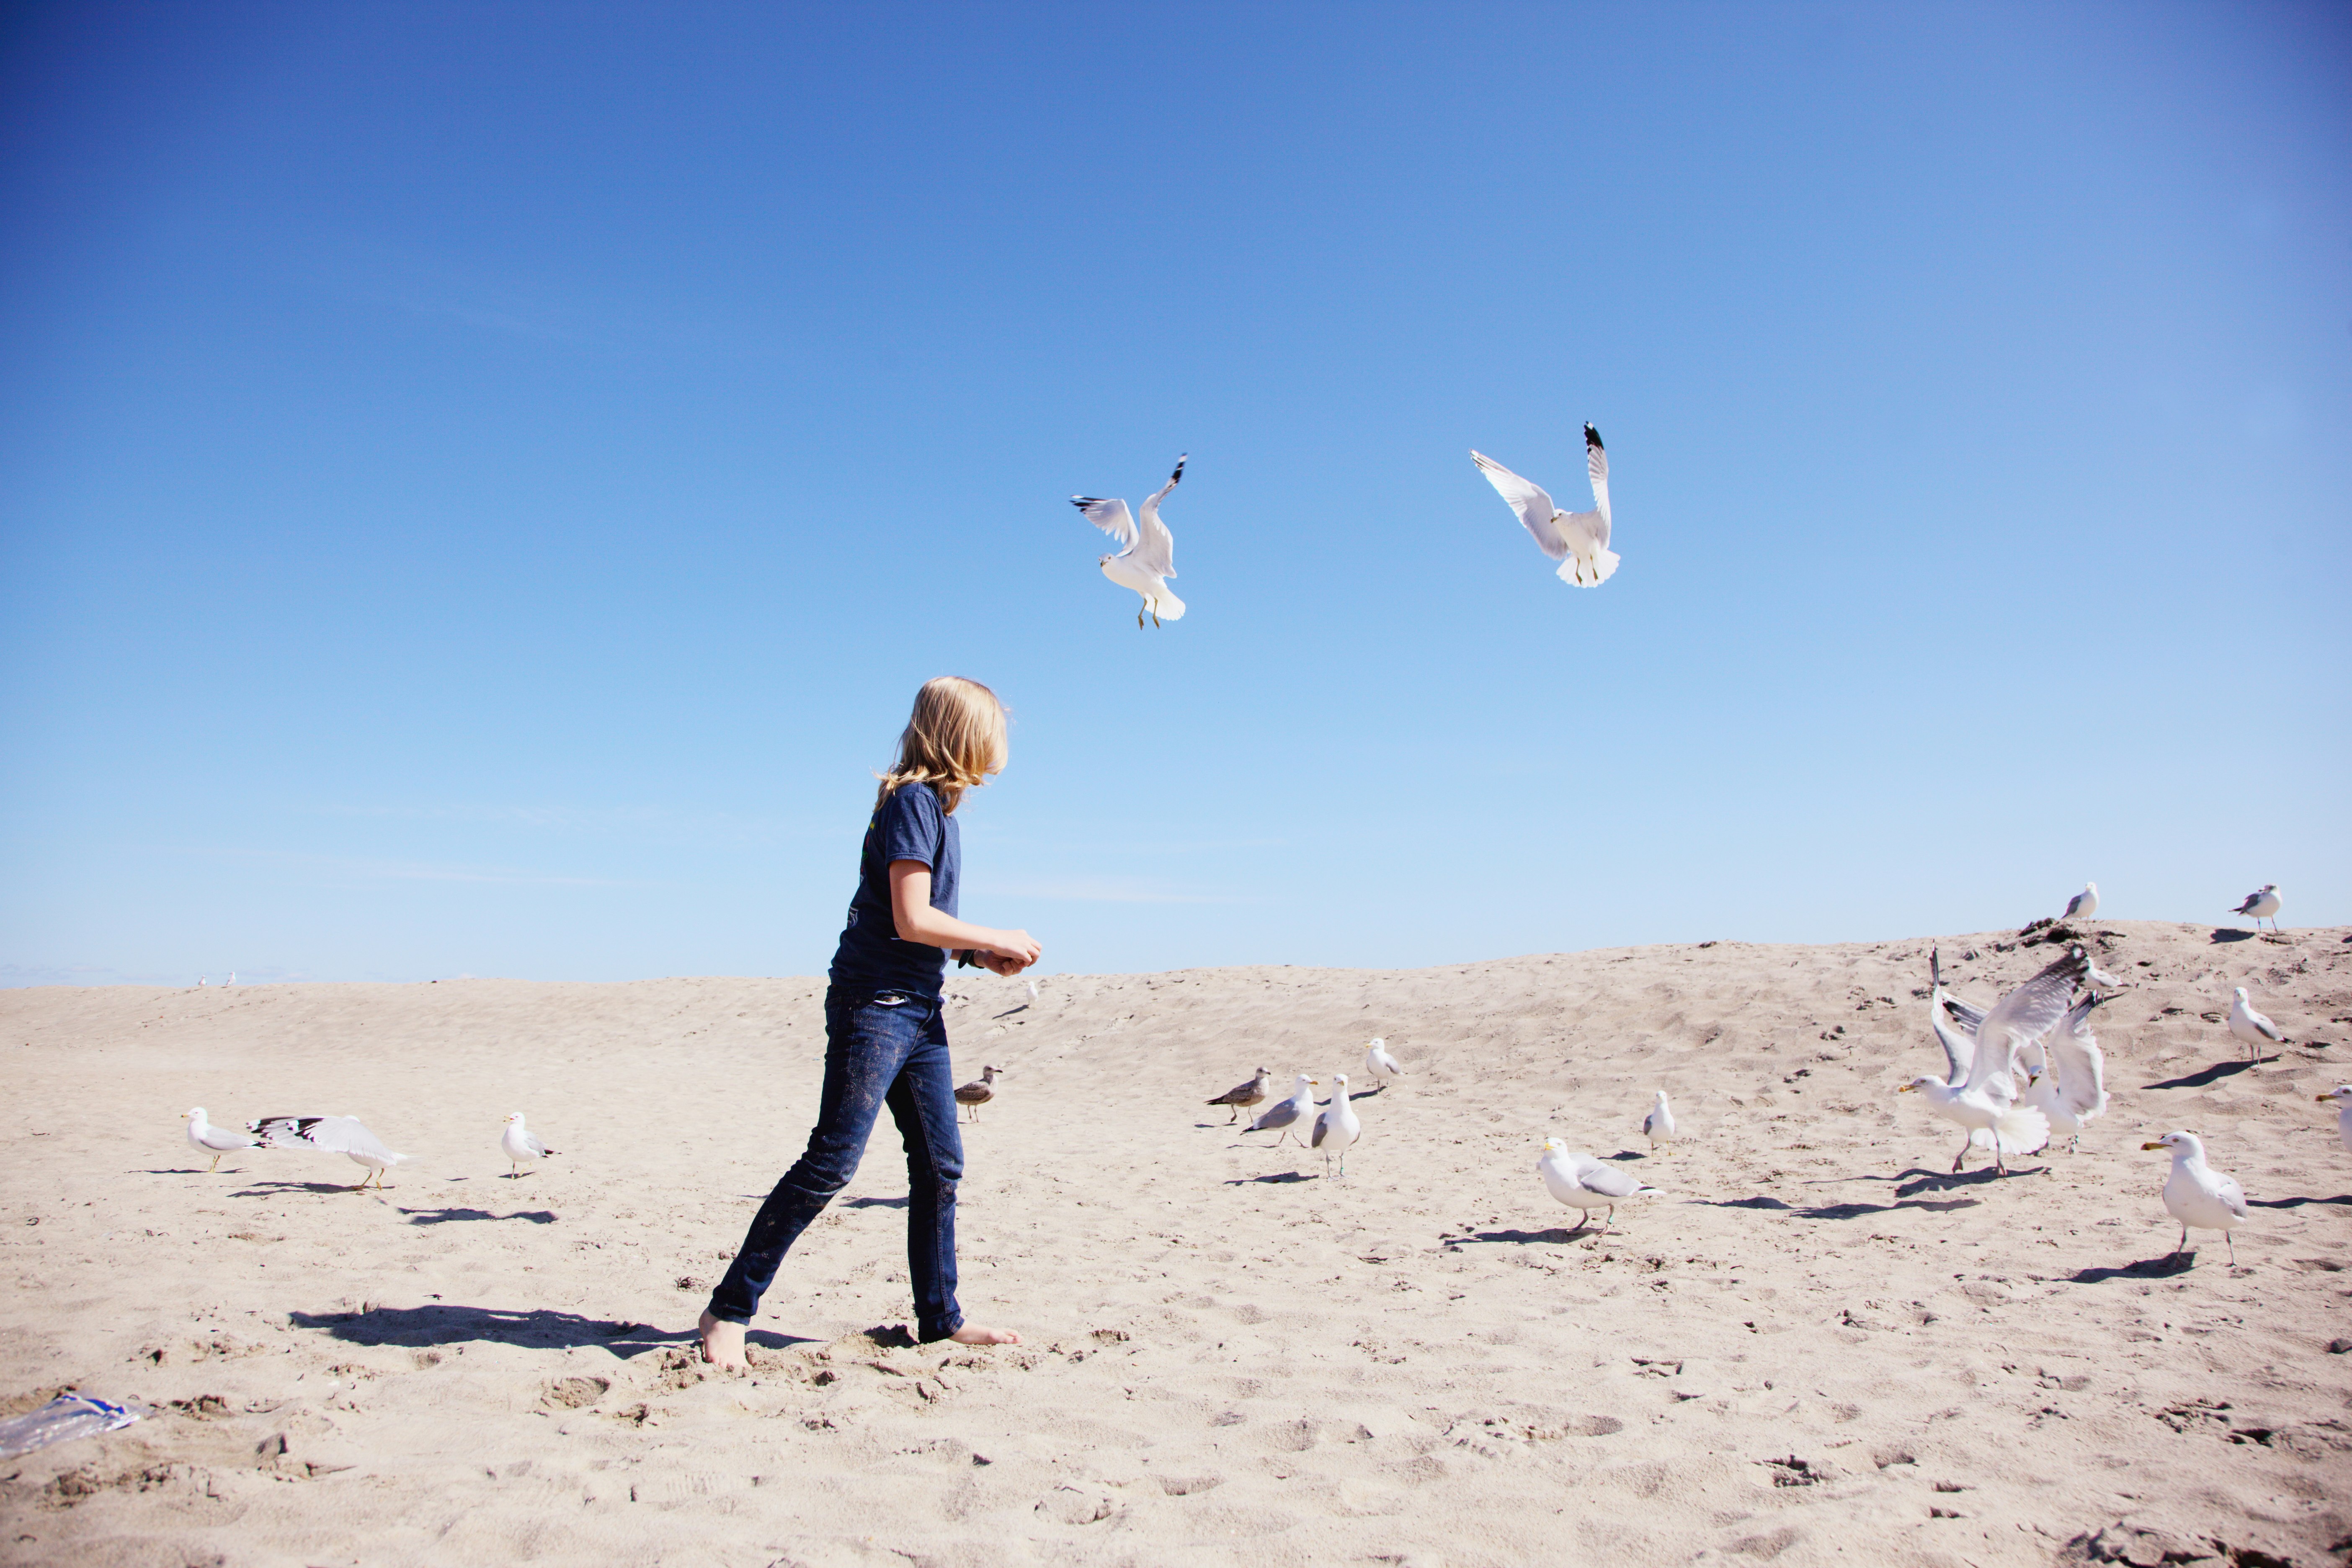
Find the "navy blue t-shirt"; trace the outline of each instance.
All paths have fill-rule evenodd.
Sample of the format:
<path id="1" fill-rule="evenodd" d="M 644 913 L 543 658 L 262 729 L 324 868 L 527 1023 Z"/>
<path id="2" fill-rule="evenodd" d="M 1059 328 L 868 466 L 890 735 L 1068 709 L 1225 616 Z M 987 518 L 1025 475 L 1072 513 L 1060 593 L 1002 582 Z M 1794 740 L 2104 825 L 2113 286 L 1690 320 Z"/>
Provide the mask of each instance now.
<path id="1" fill-rule="evenodd" d="M 832 984 L 865 994 L 905 992 L 937 999 L 948 956 L 944 949 L 902 940 L 896 933 L 887 868 L 894 860 L 918 860 L 931 868 L 930 906 L 951 917 L 957 917 L 961 835 L 954 817 L 943 811 L 930 785 L 912 781 L 896 790 L 870 819 L 861 852 L 859 881 L 829 974 Z"/>

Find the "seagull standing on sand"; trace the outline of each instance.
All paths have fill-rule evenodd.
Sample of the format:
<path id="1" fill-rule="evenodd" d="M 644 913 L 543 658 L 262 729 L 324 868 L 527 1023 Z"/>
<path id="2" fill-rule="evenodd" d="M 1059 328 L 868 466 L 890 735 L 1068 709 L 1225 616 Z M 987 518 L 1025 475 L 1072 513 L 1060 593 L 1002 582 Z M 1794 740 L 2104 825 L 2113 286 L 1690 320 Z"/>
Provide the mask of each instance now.
<path id="1" fill-rule="evenodd" d="M 1120 552 L 1100 557 L 1100 568 L 1110 581 L 1139 593 L 1144 603 L 1138 615 L 1139 628 L 1147 611 L 1156 626 L 1182 617 L 1186 605 L 1168 589 L 1166 580 L 1177 574 L 1172 566 L 1172 537 L 1159 515 L 1159 505 L 1181 479 L 1187 455 L 1181 455 L 1170 480 L 1141 505 L 1139 528 L 1124 500 L 1077 496 L 1070 499 L 1088 521 L 1124 546 Z"/>
<path id="2" fill-rule="evenodd" d="M 2232 1004 L 2228 1016 L 2228 1026 L 2231 1034 L 2250 1047 L 2250 1059 L 2259 1061 L 2262 1046 L 2265 1043 L 2279 1045 L 2288 1043 L 2282 1030 L 2269 1018 L 2251 1006 L 2247 988 L 2242 986 L 2234 988 Z"/>
<path id="3" fill-rule="evenodd" d="M 1328 1173 L 1335 1154 L 1338 1161 L 1338 1175 L 1344 1177 L 1346 1151 L 1360 1137 L 1361 1124 L 1349 1101 L 1349 1079 L 1346 1074 L 1334 1074 L 1334 1090 L 1329 1102 L 1317 1117 L 1309 1145 L 1324 1152 Z"/>
<path id="4" fill-rule="evenodd" d="M 1618 1203 L 1636 1197 L 1657 1194 L 1661 1190 L 1646 1185 L 1628 1173 L 1580 1152 L 1570 1152 L 1561 1139 L 1547 1137 L 1537 1167 L 1548 1190 L 1559 1203 L 1583 1210 L 1574 1229 L 1581 1229 L 1594 1208 L 1605 1209 L 1604 1234 L 1613 1222 L 1613 1209 Z"/>
<path id="5" fill-rule="evenodd" d="M 524 1113 L 518 1111 L 507 1117 L 500 1141 L 501 1149 L 510 1162 L 510 1178 L 518 1175 L 540 1160 L 556 1153 L 526 1129 Z"/>
<path id="6" fill-rule="evenodd" d="M 1368 1081 L 1383 1090 L 1389 1082 L 1402 1076 L 1402 1068 L 1386 1047 L 1383 1037 L 1374 1037 L 1368 1044 L 1365 1053 L 1365 1069 Z"/>
<path id="7" fill-rule="evenodd" d="M 2271 919 L 2273 934 L 2277 931 L 2276 916 L 2283 905 L 2274 884 L 2265 884 L 2250 895 L 2231 912 L 2255 919 L 2259 931 L 2261 920 Z"/>
<path id="8" fill-rule="evenodd" d="M 994 1092 L 992 1085 L 1001 1069 L 992 1065 L 983 1065 L 981 1079 L 958 1088 L 954 1091 L 954 1098 L 959 1105 L 970 1108 L 971 1121 L 977 1122 L 981 1107 L 992 1100 Z"/>
<path id="9" fill-rule="evenodd" d="M 1649 1141 L 1654 1153 L 1662 1142 L 1671 1147 L 1677 1135 L 1676 1126 L 1670 1107 L 1666 1091 L 1662 1089 L 1656 1091 L 1653 1106 L 1643 1121 L 1642 1130 Z"/>
<path id="10" fill-rule="evenodd" d="M 1270 1092 L 1272 1076 L 1268 1068 L 1260 1067 L 1254 1079 L 1206 1101 L 1209 1106 L 1223 1104 L 1233 1109 L 1228 1125 L 1237 1122 L 1239 1109 L 1252 1108 L 1263 1102 Z"/>
<path id="11" fill-rule="evenodd" d="M 1473 461 L 1508 503 L 1547 556 L 1561 563 L 1557 574 L 1562 581 L 1584 587 L 1596 586 L 1613 574 L 1621 558 L 1607 548 L 1612 532 L 1607 457 L 1597 429 L 1589 423 L 1583 426 L 1595 510 L 1572 514 L 1560 510 L 1545 489 L 1473 449 Z"/>
<path id="12" fill-rule="evenodd" d="M 2099 896 L 2095 882 L 2086 882 L 2084 890 L 2074 896 L 2067 904 L 2061 917 L 2061 921 L 2089 920 L 2095 916 L 2099 906 Z"/>
<path id="13" fill-rule="evenodd" d="M 1248 1131 L 1278 1131 L 1277 1145 L 1288 1138 L 1293 1128 L 1313 1112 L 1315 1105 L 1313 1095 L 1316 1081 L 1304 1073 L 1296 1077 L 1293 1094 L 1269 1107 L 1254 1120 L 1248 1128 Z"/>
<path id="14" fill-rule="evenodd" d="M 268 1117 L 247 1123 L 262 1146 L 272 1148 L 310 1148 L 341 1153 L 370 1171 L 354 1190 L 365 1189 L 372 1178 L 381 1189 L 384 1172 L 411 1156 L 392 1152 L 354 1117 L 347 1116 L 316 1117 Z"/>
<path id="15" fill-rule="evenodd" d="M 2340 1106 L 2337 1120 L 2339 1140 L 2347 1152 L 2352 1152 L 2352 1084 L 2340 1085 L 2328 1093 L 2314 1097 L 2318 1101 L 2324 1103 L 2333 1102 Z"/>
<path id="16" fill-rule="evenodd" d="M 2229 1231 L 2250 1216 L 2243 1191 L 2233 1177 L 2212 1170 L 2207 1163 L 2203 1144 L 2196 1134 L 2178 1130 L 2157 1141 L 2143 1143 L 2143 1150 L 2171 1149 L 2172 1169 L 2161 1194 L 2168 1212 L 2182 1224 L 2182 1238 L 2170 1256 L 2177 1256 L 2186 1247 L 2189 1227 L 2222 1230 L 2234 1267 L 2234 1245 Z"/>
<path id="17" fill-rule="evenodd" d="M 2083 1126 L 2103 1113 L 2109 1100 L 2103 1084 L 2104 1057 L 2088 1022 L 2091 1012 L 2105 999 L 2092 994 L 2076 1003 L 2044 1039 L 2046 1066 L 2031 1082 L 2021 1102 L 2043 1112 L 2054 1134 L 2069 1137 L 2069 1152 L 2075 1152 Z"/>
<path id="18" fill-rule="evenodd" d="M 1026 991 L 1030 1001 L 1034 1003 L 1039 999 L 1040 993 L 1037 983 L 1034 977 L 1026 980 Z"/>
<path id="19" fill-rule="evenodd" d="M 215 1127 L 208 1123 L 205 1108 L 199 1107 L 184 1113 L 189 1143 L 201 1154 L 210 1154 L 211 1162 L 206 1173 L 215 1171 L 223 1153 L 256 1146 L 257 1141 L 250 1135 L 226 1128 Z"/>

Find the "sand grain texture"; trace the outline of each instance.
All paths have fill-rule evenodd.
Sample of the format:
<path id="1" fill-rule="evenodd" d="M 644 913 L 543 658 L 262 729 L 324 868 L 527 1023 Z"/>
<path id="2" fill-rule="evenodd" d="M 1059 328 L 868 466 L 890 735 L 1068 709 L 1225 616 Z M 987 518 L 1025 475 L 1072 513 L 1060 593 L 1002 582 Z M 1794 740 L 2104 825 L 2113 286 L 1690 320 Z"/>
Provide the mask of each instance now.
<path id="1" fill-rule="evenodd" d="M 726 1564 L 1805 1563 L 2339 1562 L 2352 1530 L 2352 1166 L 2315 1095 L 2352 1074 L 2352 948 L 2336 931 L 2242 942 L 2203 926 L 2099 925 L 2102 963 L 2135 984 L 2098 1016 L 2115 1104 L 2073 1154 L 1948 1175 L 1958 1135 L 1895 1088 L 1939 1062 L 1926 1026 L 1927 940 L 1806 948 L 1725 943 L 1534 957 L 1409 973 L 1248 969 L 1022 983 L 957 975 L 949 1022 L 961 1068 L 1006 1067 L 984 1121 L 963 1129 L 962 1293 L 967 1313 L 1030 1336 L 1013 1351 L 907 1344 L 902 1161 L 889 1131 L 787 1266 L 755 1329 L 749 1376 L 707 1373 L 686 1331 L 761 1194 L 799 1150 L 818 1087 L 821 989 L 809 980 L 20 990 L 0 994 L 12 1116 L 1 1205 L 0 1414 L 68 1385 L 164 1407 L 132 1429 L 0 1463 L 0 1562 L 107 1564 L 643 1563 Z M 1365 1125 L 1344 1182 L 1202 1104 L 1256 1068 L 1352 1073 L 1378 1033 L 1409 1076 L 1355 1102 Z M 252 1151 L 205 1176 L 174 1119 L 200 1102 L 224 1125 L 267 1113 L 352 1112 L 414 1161 L 378 1196 L 341 1157 Z M 2230 1268 L 2216 1236 L 2180 1270 L 2146 1135 L 2193 1128 L 2257 1205 Z M 1533 1169 L 1545 1133 L 1636 1171 L 1666 1194 L 1620 1209 L 1618 1234 L 1574 1236 Z M 1984 1002 L 2052 955 L 2003 935 L 1941 939 L 1959 991 Z M 2251 1068 L 2219 1019 L 2240 983 L 2298 1044 Z M 562 1154 L 509 1181 L 497 1138 L 515 1109 Z M 1683 1142 L 1643 1159 L 1639 1121 L 1658 1087 L 1674 1095 Z"/>

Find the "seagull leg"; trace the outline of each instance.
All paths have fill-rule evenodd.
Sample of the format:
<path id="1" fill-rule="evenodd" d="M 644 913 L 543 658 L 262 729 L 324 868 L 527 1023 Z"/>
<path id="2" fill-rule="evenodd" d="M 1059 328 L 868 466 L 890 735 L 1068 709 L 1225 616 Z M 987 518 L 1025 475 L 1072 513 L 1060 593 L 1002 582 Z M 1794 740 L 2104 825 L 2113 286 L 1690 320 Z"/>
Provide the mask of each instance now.
<path id="1" fill-rule="evenodd" d="M 2188 1227 L 2184 1222 L 2179 1241 L 2169 1256 L 2174 1257 L 2179 1256 L 2185 1247 L 2188 1237 Z"/>
<path id="2" fill-rule="evenodd" d="M 1140 607 L 1138 614 L 1137 622 L 1139 629 L 1142 629 L 1144 616 L 1143 610 Z"/>
<path id="3" fill-rule="evenodd" d="M 215 1153 L 208 1169 L 208 1173 L 216 1172 L 221 1156 L 219 1153 Z"/>
<path id="4" fill-rule="evenodd" d="M 2234 1242 L 2232 1234 L 2225 1229 L 2224 1234 L 2231 1266 L 2234 1268 Z"/>
<path id="5" fill-rule="evenodd" d="M 1161 624 L 1156 611 L 1156 604 L 1152 609 L 1151 615 L 1152 624 L 1155 628 L 1160 628 Z"/>
<path id="6" fill-rule="evenodd" d="M 1607 1234 L 1613 1224 L 1613 1205 L 1606 1212 L 1601 1234 Z"/>

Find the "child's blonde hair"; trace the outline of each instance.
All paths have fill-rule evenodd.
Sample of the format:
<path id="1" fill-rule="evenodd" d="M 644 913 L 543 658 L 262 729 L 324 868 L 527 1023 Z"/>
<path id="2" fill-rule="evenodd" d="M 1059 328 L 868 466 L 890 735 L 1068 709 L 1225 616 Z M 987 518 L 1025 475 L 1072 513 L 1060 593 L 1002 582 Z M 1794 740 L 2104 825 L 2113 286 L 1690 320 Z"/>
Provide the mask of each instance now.
<path id="1" fill-rule="evenodd" d="M 902 784 L 917 781 L 929 784 L 939 796 L 943 812 L 953 814 L 965 790 L 978 787 L 1004 767 L 1008 750 L 1005 709 L 988 686 L 961 677 L 939 677 L 925 683 L 917 695 L 909 721 L 900 737 L 897 760 L 890 771 L 880 775 L 876 805 L 877 811 Z"/>

